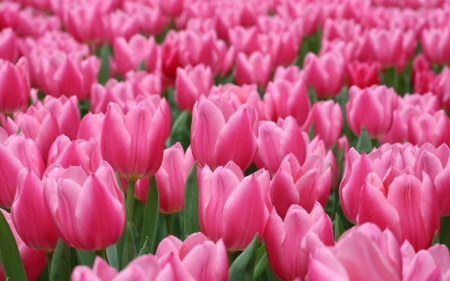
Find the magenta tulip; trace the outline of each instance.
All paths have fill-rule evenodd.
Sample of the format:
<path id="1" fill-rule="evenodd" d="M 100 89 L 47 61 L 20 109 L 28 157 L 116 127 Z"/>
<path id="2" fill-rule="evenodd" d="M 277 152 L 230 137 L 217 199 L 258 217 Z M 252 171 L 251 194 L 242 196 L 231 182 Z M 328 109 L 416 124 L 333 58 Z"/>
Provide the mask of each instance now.
<path id="1" fill-rule="evenodd" d="M 28 63 L 27 58 L 21 58 L 15 66 L 9 61 L 0 60 L 0 83 L 3 87 L 0 87 L 0 113 L 12 114 L 12 113 L 20 110 L 26 107 L 27 105 L 30 94 L 30 87 Z"/>
<path id="2" fill-rule="evenodd" d="M 220 99 L 212 101 L 206 100 L 198 102 L 194 107 L 193 112 L 193 117 L 191 129 L 191 147 L 194 157 L 201 167 L 208 165 L 213 170 L 217 167 L 232 161 L 243 170 L 249 167 L 252 162 L 257 149 L 257 137 L 258 116 L 255 108 L 245 104 L 236 109 L 226 102 Z"/>
<path id="3" fill-rule="evenodd" d="M 199 99 L 201 95 L 207 96 L 213 84 L 213 77 L 212 72 L 210 68 L 201 64 L 191 68 L 190 64 L 183 69 L 179 68 L 177 70 L 177 76 L 175 82 L 175 100 L 177 104 L 181 110 L 189 110 L 191 111 L 195 104 Z"/>
<path id="4" fill-rule="evenodd" d="M 105 161 L 95 172 L 89 175 L 80 166 L 71 166 L 67 169 L 63 169 L 61 166 L 55 165 L 47 169 L 47 173 L 44 178 L 44 197 L 46 206 L 58 228 L 60 236 L 65 243 L 77 249 L 91 251 L 104 249 L 116 243 L 120 237 L 125 226 L 125 216 L 124 197 L 119 187 L 113 170 Z"/>
<path id="5" fill-rule="evenodd" d="M 259 233 L 260 241 L 264 235 L 264 231 L 269 214 L 266 198 L 269 185 L 269 173 L 263 170 L 244 178 L 242 170 L 231 161 L 225 167 L 219 166 L 213 173 L 207 166 L 202 169 L 199 176 L 199 221 L 201 230 L 207 237 L 213 241 L 218 241 L 222 238 L 225 245 L 228 251 L 232 251 L 243 250 L 249 245 L 256 233 Z"/>
<path id="6" fill-rule="evenodd" d="M 269 54 L 265 55 L 258 51 L 254 52 L 248 57 L 241 53 L 238 54 L 236 60 L 236 68 L 234 76 L 238 85 L 251 84 L 258 84 L 262 87 L 265 87 L 269 81 L 271 69 L 271 58 Z"/>
<path id="7" fill-rule="evenodd" d="M 103 119 L 104 115 L 102 113 L 96 114 L 89 112 L 83 117 L 83 118 L 80 122 L 77 134 L 77 139 L 83 139 L 87 141 L 91 138 L 91 137 L 100 139 L 103 125 Z"/>
<path id="8" fill-rule="evenodd" d="M 55 98 L 51 96 L 46 96 L 43 101 L 43 106 L 49 110 L 53 114 L 57 120 L 60 133 L 65 135 L 73 140 L 76 139 L 77 134 L 80 122 L 80 114 L 78 108 L 78 100 L 76 96 L 73 96 L 69 98 L 62 96 L 58 98 Z"/>

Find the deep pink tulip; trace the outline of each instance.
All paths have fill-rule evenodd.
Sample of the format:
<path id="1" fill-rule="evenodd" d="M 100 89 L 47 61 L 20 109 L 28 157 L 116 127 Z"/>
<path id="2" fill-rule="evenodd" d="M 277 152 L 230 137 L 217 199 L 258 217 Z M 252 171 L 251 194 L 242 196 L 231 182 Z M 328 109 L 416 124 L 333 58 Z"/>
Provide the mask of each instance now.
<path id="1" fill-rule="evenodd" d="M 271 64 L 272 64 L 270 55 L 264 55 L 258 51 L 252 53 L 248 58 L 245 54 L 241 53 L 238 54 L 236 60 L 235 80 L 238 85 L 251 84 L 258 84 L 262 87 L 265 87 L 269 81 L 271 69 Z"/>
<path id="2" fill-rule="evenodd" d="M 48 260 L 44 251 L 35 250 L 28 247 L 22 240 L 18 234 L 11 219 L 10 214 L 0 208 L 1 215 L 4 216 L 14 236 L 25 271 L 28 280 L 36 280 L 40 276 L 44 269 Z M 4 274 L 2 266 L 0 266 L 0 281 L 5 281 Z"/>
<path id="3" fill-rule="evenodd" d="M 362 127 L 365 127 L 368 133 L 371 138 L 377 138 L 387 133 L 392 125 L 394 111 L 398 106 L 398 97 L 394 90 L 385 86 L 373 86 L 369 88 L 361 89 L 353 85 L 349 90 L 349 100 L 346 105 L 347 113 L 347 118 L 349 126 L 353 133 L 358 136 L 360 135 Z"/>
<path id="4" fill-rule="evenodd" d="M 171 124 L 167 124 L 162 107 L 153 108 L 143 103 L 139 103 L 131 108 L 125 116 L 117 104 L 111 103 L 108 106 L 108 110 L 104 118 L 101 139 L 101 149 L 103 158 L 118 172 L 121 177 L 125 177 L 129 180 L 136 180 L 140 178 L 149 177 L 155 174 L 159 168 L 162 162 L 164 147 L 164 143 L 167 136 L 167 128 Z"/>
<path id="5" fill-rule="evenodd" d="M 199 174 L 199 221 L 201 230 L 207 237 L 213 241 L 218 241 L 222 238 L 225 245 L 228 251 L 244 250 L 249 244 L 257 232 L 260 240 L 264 237 L 264 230 L 269 216 L 269 212 L 266 200 L 270 177 L 267 171 L 262 170 L 245 178 L 241 169 L 232 162 L 229 162 L 225 167 L 219 166 L 213 173 L 208 166 L 204 167 Z"/>
<path id="6" fill-rule="evenodd" d="M 209 92 L 208 99 L 213 101 L 219 98 L 231 104 L 233 108 L 237 108 L 243 104 L 247 103 L 248 104 L 255 107 L 258 113 L 258 116 L 264 116 L 263 111 L 263 105 L 259 93 L 257 92 L 257 88 L 256 84 L 239 86 L 229 83 L 227 84 L 222 84 L 212 87 Z"/>
<path id="7" fill-rule="evenodd" d="M 137 35 L 132 36 L 128 42 L 125 38 L 121 37 L 116 38 L 114 42 L 114 58 L 117 65 L 117 71 L 123 78 L 127 72 L 133 70 L 137 70 L 141 63 L 144 62 L 147 71 L 152 72 L 154 71 L 158 55 L 158 50 L 157 45 L 153 37 L 151 37 L 148 39 L 143 36 L 139 34 L 135 34 Z"/>
<path id="8" fill-rule="evenodd" d="M 314 104 L 310 112 L 306 121 L 303 126 L 303 131 L 308 131 L 311 126 L 314 126 L 314 136 L 319 136 L 319 138 L 323 140 L 327 148 L 329 149 L 335 144 L 342 133 L 343 119 L 342 114 L 342 110 L 339 104 L 331 100 L 326 101 L 321 101 Z"/>
<path id="9" fill-rule="evenodd" d="M 139 33 L 139 22 L 138 15 L 125 12 L 121 10 L 117 10 L 103 17 L 104 35 L 111 46 L 113 45 L 116 38 L 122 37 L 128 41 L 134 35 Z"/>
<path id="10" fill-rule="evenodd" d="M 130 14 L 131 15 L 136 15 L 138 20 L 140 31 L 146 35 L 156 35 L 161 34 L 165 26 L 169 25 L 169 19 L 163 15 L 159 7 L 152 7 L 143 2 L 128 1 L 124 1 L 122 7 L 124 11 L 128 13 L 128 18 Z"/>
<path id="11" fill-rule="evenodd" d="M 0 29 L 11 27 L 14 28 L 16 27 L 20 17 L 21 4 L 14 2 L 6 1 L 5 0 L 0 7 Z M 2 276 L 1 273 L 0 276 Z"/>
<path id="12" fill-rule="evenodd" d="M 344 84 L 345 70 L 345 62 L 341 55 L 335 52 L 329 52 L 318 58 L 314 53 L 308 53 L 305 58 L 304 64 L 305 78 L 307 83 L 313 87 L 318 97 L 321 98 L 333 97 L 339 94 Z"/>
<path id="13" fill-rule="evenodd" d="M 379 78 L 379 74 L 378 74 L 380 67 L 378 63 L 374 63 L 360 62 L 355 61 L 347 65 L 348 88 L 354 85 L 360 88 L 370 87 L 371 86 L 380 84 Z"/>
<path id="14" fill-rule="evenodd" d="M 36 144 L 32 139 L 27 138 L 21 134 L 13 134 L 6 139 L 3 143 L 11 149 L 13 153 L 20 161 L 25 168 L 32 170 L 41 178 L 45 170 L 45 166 L 42 157 Z"/>
<path id="15" fill-rule="evenodd" d="M 0 87 L 0 113 L 12 114 L 13 112 L 18 111 L 26 107 L 27 105 L 30 94 L 30 87 L 28 63 L 27 58 L 22 58 L 14 65 L 8 61 L 0 60 L 0 83 L 3 87 Z"/>
<path id="16" fill-rule="evenodd" d="M 58 165 L 54 165 L 48 169 L 44 179 L 44 198 L 47 209 L 53 218 L 58 228 L 60 237 L 69 245 L 77 249 L 91 251 L 104 249 L 107 247 L 116 243 L 122 234 L 125 224 L 126 217 L 124 203 L 124 197 L 118 185 L 114 172 L 109 164 L 105 162 L 93 173 L 89 175 L 79 166 L 70 166 L 67 170 Z"/>
<path id="17" fill-rule="evenodd" d="M 225 247 L 221 239 L 216 243 L 214 243 L 207 238 L 203 233 L 194 233 L 187 237 L 184 242 L 175 237 L 170 235 L 161 241 L 159 245 L 155 256 L 159 259 L 165 255 L 172 253 L 179 257 L 185 267 L 196 281 L 219 280 L 228 280 L 228 260 Z"/>
<path id="18" fill-rule="evenodd" d="M 0 59 L 6 60 L 14 63 L 18 56 L 18 45 L 15 33 L 14 32 L 11 28 L 5 28 L 7 29 L 3 29 L 0 33 Z"/>
<path id="19" fill-rule="evenodd" d="M 50 147 L 56 138 L 60 135 L 58 122 L 54 115 L 46 108 L 42 108 L 38 109 L 34 106 L 30 106 L 26 113 L 19 113 L 15 115 L 15 119 L 16 131 L 20 128 L 20 132 L 26 137 L 34 140 L 39 149 L 45 164 L 47 160 L 48 151 Z"/>
<path id="20" fill-rule="evenodd" d="M 38 38 L 49 32 L 53 31 L 57 31 L 61 30 L 61 20 L 58 16 L 54 15 L 48 15 L 44 13 L 40 13 L 36 14 L 36 10 L 30 7 L 22 9 L 18 23 L 18 26 L 15 28 L 16 34 L 23 38 L 30 37 Z"/>
<path id="21" fill-rule="evenodd" d="M 241 52 L 248 56 L 249 56 L 255 51 L 259 50 L 258 41 L 258 31 L 256 27 L 252 27 L 248 29 L 241 26 L 237 26 L 232 29 L 228 30 L 228 38 L 230 45 L 235 47 L 237 53 Z"/>
<path id="22" fill-rule="evenodd" d="M 51 96 L 46 96 L 43 101 L 43 106 L 49 110 L 53 114 L 57 120 L 59 128 L 60 134 L 63 134 L 73 140 L 76 139 L 77 133 L 79 128 L 80 120 L 80 114 L 78 108 L 78 100 L 76 96 L 68 98 L 66 96 L 62 96 L 58 98 L 55 98 Z"/>
<path id="23" fill-rule="evenodd" d="M 303 72 L 296 65 L 292 65 L 285 68 L 285 67 L 280 66 L 276 68 L 273 80 L 275 82 L 278 80 L 286 80 L 292 83 L 296 83 L 300 81 L 298 80 L 303 80 Z"/>
<path id="24" fill-rule="evenodd" d="M 255 108 L 251 107 L 247 104 L 242 105 L 236 109 L 226 102 L 220 99 L 213 101 L 206 100 L 196 103 L 193 110 L 191 130 L 191 147 L 194 157 L 201 167 L 208 165 L 213 170 L 217 167 L 232 161 L 243 170 L 247 169 L 253 161 L 257 148 L 257 140 L 258 116 Z"/>
<path id="25" fill-rule="evenodd" d="M 102 42 L 103 34 L 102 8 L 101 5 L 103 1 L 95 1 L 92 3 L 87 2 L 81 3 L 75 3 L 68 9 L 67 14 L 64 19 L 65 25 L 67 32 L 71 34 L 77 41 L 84 43 L 93 44 L 97 44 Z"/>
<path id="26" fill-rule="evenodd" d="M 450 38 L 450 33 L 448 29 L 444 28 L 430 28 L 424 30 L 421 35 L 420 42 L 422 47 L 423 53 L 428 60 L 432 63 L 439 64 L 444 64 L 450 62 L 450 56 L 447 51 L 450 46 L 449 42 Z"/>
<path id="27" fill-rule="evenodd" d="M 298 163 L 303 164 L 306 158 L 307 150 L 305 141 L 303 137 L 302 132 L 294 118 L 289 116 L 284 120 L 280 118 L 277 123 L 270 121 L 261 121 L 259 125 L 258 134 L 258 149 L 254 160 L 256 165 L 259 169 L 264 168 L 268 170 L 270 174 L 275 174 L 277 171 L 284 157 L 291 153 L 297 159 Z"/>
<path id="28" fill-rule="evenodd" d="M 403 52 L 403 32 L 399 29 L 388 30 L 378 29 L 372 29 L 369 31 L 369 35 L 374 52 L 376 60 L 384 67 L 389 66 L 398 66 L 402 58 Z"/>
<path id="29" fill-rule="evenodd" d="M 19 172 L 23 165 L 19 159 L 14 155 L 13 151 L 4 144 L 0 142 L 0 155 L 3 160 L 0 165 L 0 186 L 1 190 L 0 195 L 0 206 L 6 208 L 10 208 L 14 200 L 17 188 L 16 183 L 16 179 Z"/>
<path id="30" fill-rule="evenodd" d="M 307 88 L 304 82 L 300 80 L 294 83 L 291 83 L 286 80 L 279 79 L 274 82 L 269 82 L 264 97 L 264 106 L 265 118 L 275 122 L 280 118 L 284 119 L 288 116 L 292 116 L 296 120 L 298 125 L 301 126 L 306 120 L 311 106 L 307 91 Z"/>
<path id="31" fill-rule="evenodd" d="M 195 104 L 199 99 L 201 95 L 207 96 L 210 90 L 213 85 L 213 77 L 212 72 L 210 68 L 201 64 L 194 67 L 187 65 L 184 69 L 180 68 L 177 69 L 177 76 L 175 82 L 175 100 L 178 106 L 182 110 L 189 110 L 191 111 Z"/>
<path id="32" fill-rule="evenodd" d="M 102 163 L 103 161 L 101 154 L 100 144 L 100 140 L 96 138 L 92 138 L 88 141 L 82 140 L 80 139 L 72 141 L 65 135 L 62 135 L 58 137 L 50 148 L 47 162 L 47 166 L 53 164 L 57 164 L 66 169 L 72 166 L 80 166 L 87 174 L 95 172 Z"/>
<path id="33" fill-rule="evenodd" d="M 433 114 L 431 113 L 424 113 L 414 116 L 414 115 L 410 117 L 407 124 L 408 125 L 407 133 L 408 131 L 407 139 L 410 143 L 414 144 L 421 145 L 427 142 L 431 143 L 435 146 L 438 146 L 444 143 L 450 145 L 450 132 L 449 134 L 450 123 L 447 115 L 444 110 L 439 110 Z"/>
<path id="34" fill-rule="evenodd" d="M 11 207 L 11 217 L 17 231 L 21 238 L 28 247 L 41 250 L 48 252 L 54 251 L 59 237 L 57 228 L 45 205 L 44 198 L 44 185 L 40 178 L 31 170 L 22 169 L 17 176 L 17 194 L 14 202 Z"/>
<path id="35" fill-rule="evenodd" d="M 311 254 L 308 264 L 308 273 L 306 277 L 307 281 L 326 280 L 368 280 L 372 281 L 379 280 L 402 280 L 402 255 L 399 245 L 394 236 L 389 230 L 382 231 L 375 225 L 368 223 L 361 226 L 354 227 L 344 233 L 334 247 L 329 247 L 321 246 L 316 243 L 310 250 Z M 308 244 L 315 240 L 311 235 L 306 238 Z"/>
<path id="36" fill-rule="evenodd" d="M 165 39 L 161 46 L 161 51 L 162 71 L 167 77 L 171 79 L 175 79 L 177 72 L 177 68 L 181 66 L 179 54 L 179 35 L 175 31 L 171 30 L 166 34 Z"/>
<path id="37" fill-rule="evenodd" d="M 163 0 L 159 0 L 158 3 L 160 8 L 164 15 L 168 16 L 169 17 L 177 17 L 181 15 L 184 9 L 184 0 L 171 0 L 167 1 Z"/>
<path id="38" fill-rule="evenodd" d="M 102 113 L 96 114 L 94 114 L 90 112 L 88 112 L 83 118 L 80 123 L 79 126 L 77 135 L 76 139 L 83 139 L 87 141 L 91 138 L 96 138 L 100 139 L 103 125 L 103 119 L 104 115 Z"/>
<path id="39" fill-rule="evenodd" d="M 268 260 L 272 270 L 277 277 L 282 280 L 298 280 L 303 279 L 306 274 L 309 256 L 309 250 L 305 247 L 304 238 L 308 235 L 314 235 L 326 245 L 330 246 L 334 245 L 334 240 L 331 221 L 324 211 L 320 204 L 316 204 L 310 214 L 301 207 L 293 204 L 289 209 L 286 216 L 283 221 L 278 215 L 276 211 L 272 210 L 267 224 L 265 237 Z"/>

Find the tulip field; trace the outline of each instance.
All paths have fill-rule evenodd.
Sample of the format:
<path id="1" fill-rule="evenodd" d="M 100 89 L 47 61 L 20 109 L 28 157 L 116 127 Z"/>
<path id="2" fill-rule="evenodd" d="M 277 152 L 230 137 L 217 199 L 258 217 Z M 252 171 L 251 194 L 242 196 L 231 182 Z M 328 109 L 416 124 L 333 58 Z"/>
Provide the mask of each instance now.
<path id="1" fill-rule="evenodd" d="M 0 0 L 0 281 L 48 280 L 53 281 L 254 281 L 342 281 L 450 281 L 450 0 Z"/>

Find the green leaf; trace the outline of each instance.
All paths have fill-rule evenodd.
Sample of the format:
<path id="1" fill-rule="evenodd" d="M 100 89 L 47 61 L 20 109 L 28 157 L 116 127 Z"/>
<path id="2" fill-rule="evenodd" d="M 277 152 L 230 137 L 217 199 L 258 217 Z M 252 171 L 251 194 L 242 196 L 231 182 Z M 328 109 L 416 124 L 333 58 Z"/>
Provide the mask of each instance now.
<path id="1" fill-rule="evenodd" d="M 317 96 L 314 88 L 310 85 L 308 87 L 308 96 L 311 103 L 311 105 L 312 105 L 318 101 L 318 97 Z"/>
<path id="2" fill-rule="evenodd" d="M 70 247 L 66 244 L 60 239 L 59 239 L 55 250 L 53 256 L 51 267 L 51 272 L 49 273 L 50 277 L 49 280 L 52 281 L 66 280 L 70 280 L 71 272 L 70 249 Z"/>
<path id="3" fill-rule="evenodd" d="M 432 241 L 430 247 L 436 244 L 439 244 L 439 233 L 437 230 L 435 233 Z"/>
<path id="4" fill-rule="evenodd" d="M 27 279 L 17 245 L 8 223 L 6 219 L 3 214 L 0 214 L 0 256 L 5 277 L 5 279 L 11 278 L 11 280 L 26 281 Z"/>
<path id="5" fill-rule="evenodd" d="M 142 60 L 139 65 L 137 69 L 137 71 L 146 71 L 146 65 L 144 60 Z"/>
<path id="6" fill-rule="evenodd" d="M 372 151 L 373 147 L 371 140 L 368 134 L 366 129 L 364 127 L 361 129 L 361 133 L 356 146 L 356 150 L 360 153 L 365 152 L 365 153 L 369 153 Z"/>
<path id="7" fill-rule="evenodd" d="M 258 248 L 257 252 L 256 261 L 257 264 L 259 261 L 263 256 L 266 252 L 266 244 L 264 243 Z"/>
<path id="8" fill-rule="evenodd" d="M 336 211 L 335 215 L 334 226 L 334 235 L 335 241 L 339 241 L 338 240 L 342 234 L 343 234 L 345 230 L 341 221 L 339 214 Z"/>
<path id="9" fill-rule="evenodd" d="M 109 78 L 110 74 L 110 72 L 109 57 L 111 53 L 111 49 L 109 45 L 105 42 L 100 51 L 101 68 L 98 74 L 98 83 L 104 85 L 105 85 Z"/>
<path id="10" fill-rule="evenodd" d="M 450 216 L 445 216 L 447 217 L 441 217 L 440 222 L 440 234 L 439 241 L 440 243 L 445 245 L 450 248 Z"/>
<path id="11" fill-rule="evenodd" d="M 122 260 L 122 269 L 126 267 L 128 263 L 134 259 L 137 256 L 132 229 L 132 227 L 129 221 L 127 221 L 126 232 L 125 242 L 124 244 Z"/>
<path id="12" fill-rule="evenodd" d="M 253 280 L 255 264 L 257 253 L 257 248 L 259 236 L 257 233 L 250 244 L 235 261 L 234 261 L 229 270 L 229 276 L 228 280 L 233 281 L 249 281 Z"/>
<path id="13" fill-rule="evenodd" d="M 197 162 L 195 162 L 192 167 L 186 182 L 185 192 L 184 211 L 184 230 L 183 237 L 185 238 L 193 233 L 200 232 L 200 229 L 198 215 L 198 204 L 199 192 L 197 178 Z"/>
<path id="14" fill-rule="evenodd" d="M 110 265 L 118 270 L 120 269 L 120 266 L 118 253 L 117 244 L 113 245 L 112 245 L 106 248 L 106 255 L 108 259 L 108 261 Z"/>
<path id="15" fill-rule="evenodd" d="M 149 254 L 151 253 L 151 249 L 150 244 L 151 244 L 150 240 L 148 236 L 145 237 L 145 242 L 143 246 L 139 252 L 138 256 Z"/>
<path id="16" fill-rule="evenodd" d="M 264 273 L 269 265 L 267 254 L 268 253 L 264 253 L 264 254 L 259 261 L 256 266 L 254 271 L 254 275 L 253 280 L 255 280 L 263 273 Z"/>
<path id="17" fill-rule="evenodd" d="M 79 261 L 79 264 L 89 266 L 87 267 L 92 267 L 93 264 L 96 257 L 96 253 L 94 252 L 78 250 L 76 250 L 77 253 L 77 257 Z"/>
<path id="18" fill-rule="evenodd" d="M 155 240 L 157 229 L 158 224 L 159 206 L 159 199 L 158 192 L 156 184 L 155 176 L 152 176 L 149 181 L 149 185 L 144 212 L 144 221 L 141 239 L 140 242 L 140 248 L 142 248 L 146 241 L 146 237 L 148 237 L 150 242 L 149 247 L 152 252 L 155 245 Z"/>
<path id="19" fill-rule="evenodd" d="M 167 139 L 166 147 L 169 147 L 173 145 L 177 142 L 181 142 L 180 143 L 186 150 L 190 143 L 190 128 L 192 117 L 189 111 L 182 111 L 176 118 L 172 126 L 171 134 L 168 140 Z"/>
<path id="20" fill-rule="evenodd" d="M 313 140 L 314 138 L 314 121 L 313 121 L 310 126 L 308 130 L 308 136 L 310 140 Z"/>

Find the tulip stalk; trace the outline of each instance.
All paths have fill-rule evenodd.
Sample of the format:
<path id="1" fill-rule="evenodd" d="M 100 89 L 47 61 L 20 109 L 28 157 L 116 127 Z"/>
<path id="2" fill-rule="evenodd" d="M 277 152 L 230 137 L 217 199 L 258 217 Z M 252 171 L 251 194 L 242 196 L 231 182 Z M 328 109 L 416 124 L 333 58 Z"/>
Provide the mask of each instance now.
<path id="1" fill-rule="evenodd" d="M 172 214 L 166 214 L 165 217 L 166 225 L 167 235 L 171 235 L 173 234 L 172 219 Z"/>
<path id="2" fill-rule="evenodd" d="M 47 262 L 48 272 L 49 276 L 51 273 L 51 269 L 53 257 L 54 252 L 48 252 L 46 253 L 47 257 Z"/>
<path id="3" fill-rule="evenodd" d="M 132 222 L 133 220 L 134 205 L 135 201 L 134 197 L 135 181 L 136 180 L 129 180 L 128 182 L 128 186 L 126 202 L 129 215 L 129 221 Z"/>
<path id="4" fill-rule="evenodd" d="M 100 249 L 102 250 L 97 250 L 95 251 L 96 255 L 102 258 L 103 260 L 108 261 L 106 254 L 106 249 Z"/>

